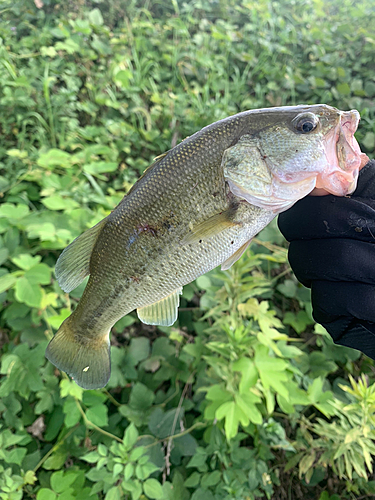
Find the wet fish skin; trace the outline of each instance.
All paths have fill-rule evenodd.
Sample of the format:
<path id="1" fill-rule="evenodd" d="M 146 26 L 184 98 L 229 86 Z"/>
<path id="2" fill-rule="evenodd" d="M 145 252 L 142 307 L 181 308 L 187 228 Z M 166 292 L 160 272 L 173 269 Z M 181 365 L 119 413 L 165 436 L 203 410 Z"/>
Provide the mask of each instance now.
<path id="1" fill-rule="evenodd" d="M 323 143 L 325 136 L 340 123 L 340 111 L 325 105 L 290 107 L 248 111 L 215 123 L 186 139 L 162 157 L 146 171 L 113 212 L 96 226 L 82 235 L 64 250 L 56 266 L 56 273 L 61 287 L 66 291 L 72 290 L 90 273 L 90 278 L 77 308 L 64 322 L 47 348 L 46 356 L 56 366 L 71 375 L 80 386 L 89 389 L 103 387 L 107 382 L 110 374 L 109 335 L 111 327 L 122 317 L 135 309 L 150 323 L 165 324 L 173 320 L 179 293 L 184 285 L 226 261 L 234 254 L 241 251 L 249 241 L 275 217 L 283 203 L 292 204 L 313 189 L 317 173 L 321 171 L 326 160 Z M 294 119 L 307 113 L 319 116 L 319 128 L 308 135 L 296 132 Z M 281 137 L 280 142 L 289 140 L 295 151 L 289 159 L 285 158 L 287 149 L 284 144 L 279 158 L 261 154 L 263 150 L 276 151 L 271 143 Z M 267 204 L 267 175 L 282 184 L 280 200 Z M 239 186 L 244 179 L 245 189 L 250 185 L 251 201 L 260 205 L 251 204 L 231 188 L 231 175 Z M 303 174 L 293 196 L 293 172 L 299 175 L 298 164 Z M 289 181 L 275 179 L 288 169 Z M 141 309 L 159 302 L 153 309 Z M 272 172 L 272 164 L 278 173 Z"/>

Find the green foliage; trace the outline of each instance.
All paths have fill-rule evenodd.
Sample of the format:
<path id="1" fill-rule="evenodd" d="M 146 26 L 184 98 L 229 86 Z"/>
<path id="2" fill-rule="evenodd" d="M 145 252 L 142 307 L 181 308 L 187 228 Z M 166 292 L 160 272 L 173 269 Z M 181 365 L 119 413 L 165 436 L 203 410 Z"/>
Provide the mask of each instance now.
<path id="1" fill-rule="evenodd" d="M 357 137 L 363 149 L 371 154 L 375 147 L 375 88 L 373 66 L 375 10 L 371 0 L 307 0 L 303 2 L 226 0 L 210 1 L 151 0 L 64 2 L 56 0 L 5 2 L 0 6 L 0 343 L 2 351 L 0 389 L 0 500 L 72 500 L 100 499 L 233 500 L 265 498 L 315 498 L 331 500 L 371 497 L 375 494 L 372 460 L 375 455 L 375 387 L 372 363 L 352 350 L 334 345 L 323 328 L 313 324 L 309 291 L 298 284 L 287 263 L 287 251 L 274 223 L 265 229 L 242 258 L 228 272 L 214 270 L 184 288 L 178 322 L 172 328 L 143 327 L 132 314 L 116 323 L 112 337 L 112 375 L 106 390 L 85 392 L 43 358 L 47 342 L 76 304 L 85 286 L 81 285 L 68 296 L 58 286 L 52 273 L 59 253 L 70 241 L 110 213 L 153 158 L 209 123 L 242 110 L 273 105 L 326 102 L 342 109 L 358 108 L 363 118 Z"/>

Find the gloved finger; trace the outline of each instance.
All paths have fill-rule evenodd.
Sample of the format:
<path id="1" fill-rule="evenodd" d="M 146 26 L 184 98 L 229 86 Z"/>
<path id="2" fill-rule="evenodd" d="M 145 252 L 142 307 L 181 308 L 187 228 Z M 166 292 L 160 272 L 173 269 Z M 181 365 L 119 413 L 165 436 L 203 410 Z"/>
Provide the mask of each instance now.
<path id="1" fill-rule="evenodd" d="M 369 322 L 375 322 L 375 286 L 362 283 L 341 281 L 339 282 L 318 280 L 312 282 L 311 293 L 314 320 L 319 323 L 323 324 L 332 322 L 340 317 L 351 317 Z"/>
<path id="2" fill-rule="evenodd" d="M 337 239 L 297 240 L 291 243 L 289 247 L 288 258 L 292 268 L 298 280 L 307 287 L 311 287 L 311 283 L 316 280 L 333 281 L 345 281 L 360 282 L 375 285 L 375 245 L 371 243 L 350 239 L 343 238 Z"/>
<path id="3" fill-rule="evenodd" d="M 340 345 L 358 350 L 375 360 L 375 323 L 372 323 L 347 317 L 339 317 L 329 323 L 324 323 L 322 324 L 326 329 L 335 343 Z"/>
<path id="4" fill-rule="evenodd" d="M 278 221 L 279 229 L 288 241 L 301 240 L 308 239 L 308 240 L 324 238 L 349 238 L 358 239 L 375 243 L 375 201 L 359 198 L 341 198 L 330 195 L 325 197 L 307 197 L 301 200 L 288 210 L 280 215 Z"/>

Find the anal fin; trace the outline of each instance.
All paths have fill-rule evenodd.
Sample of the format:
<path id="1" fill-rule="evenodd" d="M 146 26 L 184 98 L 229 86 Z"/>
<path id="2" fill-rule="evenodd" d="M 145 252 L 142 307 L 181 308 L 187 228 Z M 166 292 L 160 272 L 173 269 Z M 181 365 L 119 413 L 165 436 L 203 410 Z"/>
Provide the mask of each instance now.
<path id="1" fill-rule="evenodd" d="M 237 260 L 239 260 L 250 244 L 252 240 L 251 239 L 243 245 L 231 256 L 225 261 L 221 264 L 221 270 L 226 270 L 230 268 Z"/>
<path id="2" fill-rule="evenodd" d="M 210 238 L 218 234 L 224 230 L 228 228 L 238 224 L 232 220 L 234 213 L 234 209 L 229 209 L 211 217 L 205 221 L 192 227 L 191 232 L 184 237 L 181 243 L 184 245 L 198 242 L 202 240 Z"/>
<path id="3" fill-rule="evenodd" d="M 106 219 L 104 219 L 86 231 L 74 240 L 71 244 L 66 247 L 59 257 L 56 264 L 55 274 L 61 289 L 68 293 L 77 287 L 89 273 L 89 265 L 92 251 L 102 228 L 105 223 Z"/>
<path id="4" fill-rule="evenodd" d="M 171 294 L 157 302 L 147 306 L 136 309 L 139 318 L 143 323 L 151 325 L 170 326 L 177 320 L 179 301 L 179 297 L 182 293 L 182 287 L 180 287 Z"/>

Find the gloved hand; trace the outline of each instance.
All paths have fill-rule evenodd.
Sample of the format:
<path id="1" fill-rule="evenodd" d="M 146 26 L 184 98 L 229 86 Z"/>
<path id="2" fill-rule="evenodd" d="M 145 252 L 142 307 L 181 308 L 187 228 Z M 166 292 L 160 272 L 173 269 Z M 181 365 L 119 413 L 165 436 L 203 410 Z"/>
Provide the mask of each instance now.
<path id="1" fill-rule="evenodd" d="M 314 319 L 325 327 L 336 343 L 359 350 L 375 360 L 375 160 L 372 160 L 360 171 L 357 190 L 349 197 L 337 197 L 330 195 L 319 197 L 309 196 L 299 201 L 291 208 L 279 216 L 278 225 L 285 238 L 290 242 L 288 257 L 292 268 L 298 280 L 307 287 L 311 288 L 313 312 Z"/>

